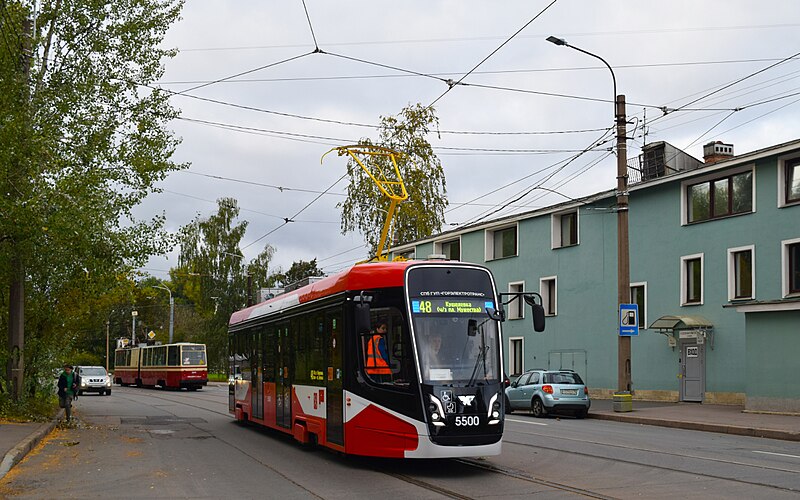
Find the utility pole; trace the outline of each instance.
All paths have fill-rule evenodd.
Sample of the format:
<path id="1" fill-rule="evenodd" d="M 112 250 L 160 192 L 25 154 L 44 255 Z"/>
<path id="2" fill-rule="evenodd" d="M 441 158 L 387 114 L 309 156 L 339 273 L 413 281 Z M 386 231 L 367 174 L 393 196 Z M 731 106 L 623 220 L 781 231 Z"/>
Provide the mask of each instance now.
<path id="1" fill-rule="evenodd" d="M 627 150 L 626 139 L 626 116 L 625 95 L 617 95 L 615 111 L 617 155 L 617 194 L 616 198 L 617 210 L 618 259 L 618 305 L 630 303 L 630 280 L 628 199 Z M 631 362 L 631 336 L 618 335 L 618 390 L 632 392 Z"/>
<path id="2" fill-rule="evenodd" d="M 10 384 L 10 391 L 13 400 L 17 401 L 23 392 L 24 374 L 24 316 L 25 294 L 24 290 L 25 268 L 22 253 L 21 242 L 17 240 L 12 240 L 11 273 L 9 291 L 9 311 L 8 336 L 9 358 L 7 366 L 7 378 Z M 20 86 L 24 91 L 22 97 L 25 103 L 26 111 L 29 97 L 28 87 L 29 83 L 32 45 L 31 33 L 33 24 L 32 20 L 26 18 L 23 22 L 20 59 L 22 72 L 22 80 Z M 18 172 L 23 184 L 27 186 L 27 175 L 26 168 L 22 167 Z M 20 166 L 26 162 L 28 158 L 18 159 Z M 14 193 L 18 190 L 8 190 Z"/>
<path id="3" fill-rule="evenodd" d="M 106 370 L 108 373 L 109 367 L 109 338 L 110 320 L 107 320 L 106 323 Z"/>

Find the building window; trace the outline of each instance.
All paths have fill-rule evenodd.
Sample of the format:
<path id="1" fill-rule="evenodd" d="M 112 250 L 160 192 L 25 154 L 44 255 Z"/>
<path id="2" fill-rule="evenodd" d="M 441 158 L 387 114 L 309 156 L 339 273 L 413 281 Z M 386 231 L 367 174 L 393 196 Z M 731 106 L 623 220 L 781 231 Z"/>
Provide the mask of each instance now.
<path id="1" fill-rule="evenodd" d="M 507 314 L 508 319 L 524 319 L 524 308 L 525 302 L 521 295 L 514 297 L 509 297 L 509 301 L 508 305 Z M 522 282 L 509 283 L 508 288 L 509 293 L 520 293 L 524 291 L 524 281 Z"/>
<path id="2" fill-rule="evenodd" d="M 486 260 L 500 259 L 517 255 L 517 226 L 515 225 L 510 227 L 506 227 L 494 230 L 486 230 Z"/>
<path id="3" fill-rule="evenodd" d="M 786 240 L 782 242 L 783 249 L 782 254 L 783 284 L 783 293 L 784 297 L 800 295 L 800 239 L 795 239 L 791 240 Z"/>
<path id="4" fill-rule="evenodd" d="M 630 300 L 632 304 L 638 304 L 638 317 L 639 321 L 638 325 L 640 329 L 647 329 L 646 308 L 646 291 L 647 285 L 646 281 L 641 283 L 630 283 L 630 290 L 631 296 Z"/>
<path id="5" fill-rule="evenodd" d="M 557 277 L 553 276 L 553 277 L 540 278 L 540 295 L 541 295 L 546 316 L 553 316 L 557 315 Z"/>
<path id="6" fill-rule="evenodd" d="M 552 248 L 559 248 L 578 245 L 578 210 L 556 214 L 551 215 L 552 235 Z"/>
<path id="7" fill-rule="evenodd" d="M 701 305 L 703 302 L 703 254 L 681 257 L 681 264 L 682 268 L 681 275 L 681 305 Z"/>
<path id="8" fill-rule="evenodd" d="M 752 212 L 753 202 L 753 174 L 752 169 L 726 177 L 709 180 L 687 186 L 687 221 L 691 223 L 738 214 Z"/>
<path id="9" fill-rule="evenodd" d="M 509 338 L 509 371 L 511 376 L 518 376 L 524 372 L 523 353 L 524 355 L 523 346 L 524 348 L 523 338 L 519 337 L 520 338 Z"/>
<path id="10" fill-rule="evenodd" d="M 442 254 L 449 260 L 461 260 L 460 249 L 460 240 L 458 239 L 453 240 L 442 242 L 437 242 L 435 245 L 436 249 L 435 253 Z"/>
<path id="11" fill-rule="evenodd" d="M 784 175 L 785 179 L 785 203 L 788 204 L 800 202 L 800 159 L 794 159 L 786 162 L 784 167 L 785 171 Z"/>
<path id="12" fill-rule="evenodd" d="M 755 280 L 754 263 L 754 246 L 743 247 L 728 249 L 728 300 L 733 300 L 754 299 Z"/>

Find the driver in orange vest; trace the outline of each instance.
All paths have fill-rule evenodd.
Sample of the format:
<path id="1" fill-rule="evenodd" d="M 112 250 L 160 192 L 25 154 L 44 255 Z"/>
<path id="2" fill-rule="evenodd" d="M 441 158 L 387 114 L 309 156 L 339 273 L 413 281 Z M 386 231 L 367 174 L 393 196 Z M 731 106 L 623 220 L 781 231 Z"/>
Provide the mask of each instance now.
<path id="1" fill-rule="evenodd" d="M 368 375 L 391 375 L 391 370 L 388 363 L 388 352 L 386 346 L 386 337 L 388 329 L 386 322 L 381 322 L 368 342 L 365 368 Z"/>

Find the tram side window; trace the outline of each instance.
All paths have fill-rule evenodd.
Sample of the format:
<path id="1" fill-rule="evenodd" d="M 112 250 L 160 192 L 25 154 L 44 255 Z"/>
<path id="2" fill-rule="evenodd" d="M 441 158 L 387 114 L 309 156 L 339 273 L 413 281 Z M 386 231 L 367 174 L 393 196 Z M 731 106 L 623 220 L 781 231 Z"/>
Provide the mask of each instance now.
<path id="1" fill-rule="evenodd" d="M 166 350 L 166 346 L 162 346 L 157 348 L 156 349 L 156 363 L 154 363 L 158 366 L 164 366 L 166 363 L 166 354 L 167 354 Z"/>
<path id="2" fill-rule="evenodd" d="M 308 384 L 310 381 L 307 358 L 308 358 L 308 348 L 313 331 L 313 326 L 312 319 L 307 315 L 291 319 L 290 328 L 295 334 L 293 335 L 296 342 L 294 347 L 295 369 L 294 378 L 293 382 L 299 384 Z"/>
<path id="3" fill-rule="evenodd" d="M 404 317 L 398 308 L 392 307 L 372 308 L 371 315 L 372 331 L 361 336 L 361 350 L 364 372 L 370 381 L 383 385 L 391 385 L 397 387 L 407 388 L 413 377 L 414 366 L 408 331 Z"/>
<path id="4" fill-rule="evenodd" d="M 241 361 L 239 364 L 241 376 L 242 380 L 250 381 L 252 377 L 250 365 L 251 339 L 251 331 L 245 331 L 240 334 L 239 339 L 239 353 Z"/>
<path id="5" fill-rule="evenodd" d="M 167 357 L 167 365 L 172 366 L 179 366 L 179 346 L 168 346 Z"/>

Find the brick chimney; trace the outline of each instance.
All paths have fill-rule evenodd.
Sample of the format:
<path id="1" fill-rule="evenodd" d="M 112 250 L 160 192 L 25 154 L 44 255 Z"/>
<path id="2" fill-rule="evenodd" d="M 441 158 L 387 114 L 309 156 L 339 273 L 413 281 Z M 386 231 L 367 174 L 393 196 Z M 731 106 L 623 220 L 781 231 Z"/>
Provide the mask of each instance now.
<path id="1" fill-rule="evenodd" d="M 726 144 L 720 141 L 712 141 L 703 146 L 704 160 L 705 164 L 709 165 L 714 163 L 732 158 L 734 154 L 733 144 Z"/>

